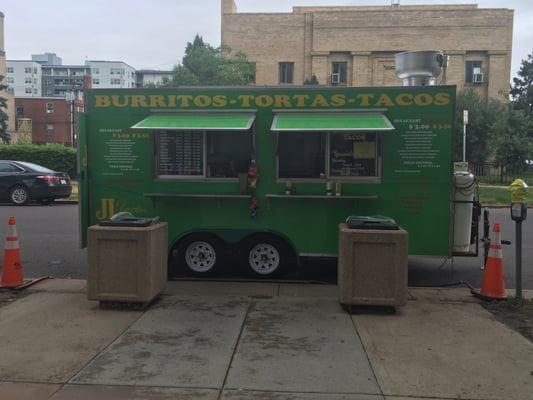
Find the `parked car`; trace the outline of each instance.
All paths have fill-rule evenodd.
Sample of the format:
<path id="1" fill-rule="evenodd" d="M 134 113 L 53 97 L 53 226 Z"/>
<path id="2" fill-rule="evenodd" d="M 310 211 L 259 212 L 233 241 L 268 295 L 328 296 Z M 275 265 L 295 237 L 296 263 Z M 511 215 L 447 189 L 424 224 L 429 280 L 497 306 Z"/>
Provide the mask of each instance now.
<path id="1" fill-rule="evenodd" d="M 31 201 L 37 201 L 43 204 L 51 204 L 55 199 L 66 198 L 70 196 L 72 189 L 69 176 L 65 173 L 54 171 L 39 165 L 28 162 L 3 160 L 0 160 L 0 201 L 9 201 L 16 205 L 23 205 L 27 204 Z"/>

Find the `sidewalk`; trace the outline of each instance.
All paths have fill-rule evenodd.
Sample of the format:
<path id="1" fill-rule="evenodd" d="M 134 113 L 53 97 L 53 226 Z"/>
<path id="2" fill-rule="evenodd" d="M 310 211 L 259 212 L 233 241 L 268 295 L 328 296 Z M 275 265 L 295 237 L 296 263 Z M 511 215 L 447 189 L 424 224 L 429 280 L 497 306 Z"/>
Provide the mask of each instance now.
<path id="1" fill-rule="evenodd" d="M 49 280 L 30 289 L 30 294 L 0 309 L 0 399 L 120 399 L 277 399 L 361 400 L 452 399 L 530 399 L 533 392 L 533 343 L 496 321 L 465 289 L 411 289 L 409 304 L 394 315 L 347 315 L 337 303 L 335 286 L 291 284 L 203 282 L 170 282 L 162 299 L 145 312 L 134 311 L 100 310 L 95 302 L 86 301 L 84 280 Z"/>

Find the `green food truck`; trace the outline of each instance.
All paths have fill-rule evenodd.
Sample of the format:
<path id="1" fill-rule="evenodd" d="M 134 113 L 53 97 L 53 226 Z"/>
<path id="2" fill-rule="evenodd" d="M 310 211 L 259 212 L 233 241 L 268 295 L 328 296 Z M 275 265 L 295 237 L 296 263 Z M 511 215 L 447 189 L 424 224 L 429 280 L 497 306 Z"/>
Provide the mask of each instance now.
<path id="1" fill-rule="evenodd" d="M 168 252 L 175 255 L 176 264 L 200 276 L 215 271 L 226 259 L 260 277 L 274 276 L 294 259 L 307 256 L 337 256 L 338 225 L 352 215 L 384 215 L 392 218 L 409 232 L 409 253 L 413 255 L 450 256 L 454 249 L 454 197 L 452 147 L 452 131 L 456 88 L 452 86 L 427 86 L 423 87 L 227 87 L 156 89 L 100 89 L 86 91 L 86 110 L 79 122 L 81 240 L 85 246 L 87 228 L 124 210 L 138 216 L 157 216 L 168 223 Z M 170 262 L 169 275 L 173 275 L 175 264 Z"/>

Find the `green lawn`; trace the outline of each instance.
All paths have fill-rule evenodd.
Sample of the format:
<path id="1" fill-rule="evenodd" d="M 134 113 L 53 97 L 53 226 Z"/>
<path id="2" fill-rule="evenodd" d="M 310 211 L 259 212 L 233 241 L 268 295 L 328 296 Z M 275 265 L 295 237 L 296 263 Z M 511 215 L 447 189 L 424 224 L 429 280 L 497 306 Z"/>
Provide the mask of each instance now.
<path id="1" fill-rule="evenodd" d="M 479 190 L 480 192 L 480 201 L 482 205 L 510 205 L 511 199 L 511 195 L 507 187 L 491 186 L 480 186 Z M 530 193 L 528 203 L 529 207 L 533 206 L 533 193 Z"/>

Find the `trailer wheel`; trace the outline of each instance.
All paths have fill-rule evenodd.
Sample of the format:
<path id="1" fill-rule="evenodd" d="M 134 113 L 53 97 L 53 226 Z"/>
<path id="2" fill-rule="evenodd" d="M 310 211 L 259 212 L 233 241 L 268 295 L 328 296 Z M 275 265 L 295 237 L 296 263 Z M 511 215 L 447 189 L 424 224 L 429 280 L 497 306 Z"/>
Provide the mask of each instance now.
<path id="1" fill-rule="evenodd" d="M 222 263 L 222 255 L 224 243 L 214 235 L 199 233 L 189 235 L 180 242 L 177 249 L 177 253 L 178 265 L 187 269 L 191 274 L 199 276 L 206 276 L 212 274 Z"/>
<path id="2" fill-rule="evenodd" d="M 284 270 L 288 263 L 289 249 L 287 245 L 283 240 L 271 235 L 257 235 L 249 238 L 244 241 L 242 246 L 241 263 L 248 271 L 252 276 L 263 278 L 270 278 L 278 275 Z"/>

